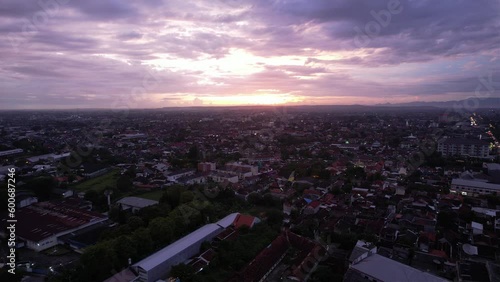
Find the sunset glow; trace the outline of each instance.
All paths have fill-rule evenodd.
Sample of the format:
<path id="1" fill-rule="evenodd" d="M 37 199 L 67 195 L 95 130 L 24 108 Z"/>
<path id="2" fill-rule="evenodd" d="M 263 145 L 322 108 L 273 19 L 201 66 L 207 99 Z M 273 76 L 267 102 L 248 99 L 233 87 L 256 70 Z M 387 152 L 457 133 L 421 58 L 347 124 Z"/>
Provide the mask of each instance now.
<path id="1" fill-rule="evenodd" d="M 437 4 L 429 1 L 398 1 L 400 10 L 393 11 L 388 22 L 382 24 L 373 15 L 387 10 L 387 1 L 378 0 L 361 5 L 355 1 L 255 1 L 251 3 L 221 0 L 209 1 L 180 0 L 158 1 L 70 1 L 47 12 L 36 3 L 7 0 L 0 18 L 5 29 L 0 32 L 5 38 L 0 45 L 2 55 L 0 109 L 58 108 L 108 108 L 122 100 L 131 108 L 237 105 L 367 104 L 388 103 L 422 101 L 443 101 L 464 99 L 473 94 L 481 76 L 498 76 L 499 45 L 497 41 L 500 25 L 498 0 L 483 0 L 480 6 L 470 2 L 441 1 Z M 500 88 L 499 79 L 492 79 L 494 89 Z M 41 21 L 40 13 L 47 13 Z M 261 89 L 276 90 L 266 92 Z"/>

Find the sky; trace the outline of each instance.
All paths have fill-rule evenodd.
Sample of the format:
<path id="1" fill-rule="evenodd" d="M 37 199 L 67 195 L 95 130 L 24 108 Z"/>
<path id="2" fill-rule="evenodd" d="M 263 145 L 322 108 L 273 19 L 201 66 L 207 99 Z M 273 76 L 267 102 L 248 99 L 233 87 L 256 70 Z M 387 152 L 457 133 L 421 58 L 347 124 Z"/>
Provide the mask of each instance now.
<path id="1" fill-rule="evenodd" d="M 500 0 L 281 0 L 153 0 L 131 1 L 107 0 L 1 0 L 0 9 L 0 109 L 131 108 L 149 108 L 199 106 L 256 105 L 305 105 L 374 104 L 457 100 L 473 97 L 478 88 L 486 89 L 485 80 L 493 97 L 500 97 Z"/>

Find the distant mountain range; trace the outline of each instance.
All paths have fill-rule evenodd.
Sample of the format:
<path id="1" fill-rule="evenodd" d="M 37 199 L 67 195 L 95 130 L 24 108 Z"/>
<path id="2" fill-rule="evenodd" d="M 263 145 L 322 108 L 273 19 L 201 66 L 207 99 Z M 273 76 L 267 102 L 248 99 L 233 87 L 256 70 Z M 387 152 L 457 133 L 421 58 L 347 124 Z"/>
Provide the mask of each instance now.
<path id="1" fill-rule="evenodd" d="M 225 112 L 230 111 L 253 110 L 265 110 L 271 108 L 280 111 L 289 112 L 304 111 L 327 112 L 334 111 L 340 113 L 351 113 L 371 111 L 380 112 L 397 112 L 402 110 L 408 112 L 436 111 L 445 108 L 452 108 L 456 106 L 463 108 L 467 107 L 481 109 L 500 109 L 500 97 L 496 98 L 472 98 L 461 100 L 438 102 L 425 102 L 393 103 L 389 103 L 370 105 L 361 105 L 357 104 L 345 105 L 252 105 L 230 106 L 199 106 L 177 107 L 168 107 L 148 109 L 130 109 L 130 111 L 164 111 L 187 112 L 196 112 L 205 111 L 210 112 L 217 111 L 221 111 Z M 62 112 L 75 110 L 84 112 L 95 111 L 99 112 L 109 110 L 106 108 L 97 108 L 93 109 L 87 108 L 79 109 L 37 110 L 4 110 L 0 109 L 0 112 L 33 111 L 49 111 Z"/>
<path id="2" fill-rule="evenodd" d="M 500 98 L 486 98 L 482 99 L 478 98 L 470 98 L 463 100 L 450 101 L 442 102 L 415 102 L 392 104 L 388 103 L 384 104 L 378 104 L 374 106 L 393 107 L 429 107 L 448 108 L 453 107 L 456 105 L 460 107 L 467 106 L 477 108 L 500 108 Z"/>

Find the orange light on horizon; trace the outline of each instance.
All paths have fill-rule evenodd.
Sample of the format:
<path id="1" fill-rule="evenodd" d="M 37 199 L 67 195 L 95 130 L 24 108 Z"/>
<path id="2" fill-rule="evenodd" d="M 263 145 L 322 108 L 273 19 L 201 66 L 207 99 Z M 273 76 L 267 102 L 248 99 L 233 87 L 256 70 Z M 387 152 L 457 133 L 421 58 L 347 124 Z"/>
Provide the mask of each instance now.
<path id="1" fill-rule="evenodd" d="M 202 99 L 204 105 L 222 106 L 255 105 L 280 105 L 290 103 L 297 103 L 303 101 L 302 98 L 286 94 L 244 94 L 246 95 L 223 96 L 212 96 L 200 98 Z"/>

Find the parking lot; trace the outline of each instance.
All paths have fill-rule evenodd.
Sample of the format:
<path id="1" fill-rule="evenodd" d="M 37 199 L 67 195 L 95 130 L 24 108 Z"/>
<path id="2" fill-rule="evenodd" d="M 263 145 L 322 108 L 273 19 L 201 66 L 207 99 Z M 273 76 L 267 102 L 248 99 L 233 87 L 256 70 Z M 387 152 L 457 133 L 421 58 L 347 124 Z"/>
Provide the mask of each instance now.
<path id="1" fill-rule="evenodd" d="M 70 251 L 60 255 L 46 255 L 47 251 L 41 252 L 37 252 L 24 248 L 17 250 L 17 263 L 29 264 L 33 272 L 44 274 L 49 273 L 51 268 L 55 269 L 59 268 L 79 259 L 80 254 Z M 48 253 L 56 254 L 57 252 L 50 250 Z M 25 266 L 19 266 L 24 268 L 26 270 Z"/>

